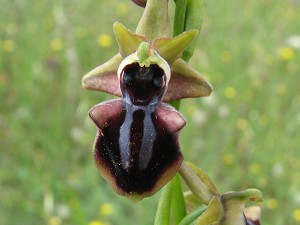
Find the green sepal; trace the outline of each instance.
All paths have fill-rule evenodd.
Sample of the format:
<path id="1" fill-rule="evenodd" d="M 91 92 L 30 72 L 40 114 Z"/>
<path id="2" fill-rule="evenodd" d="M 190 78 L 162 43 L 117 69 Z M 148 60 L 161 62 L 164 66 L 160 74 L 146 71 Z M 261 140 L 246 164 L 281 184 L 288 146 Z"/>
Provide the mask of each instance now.
<path id="1" fill-rule="evenodd" d="M 192 163 L 190 162 L 186 162 L 186 163 L 196 174 L 206 185 L 210 191 L 213 195 L 217 196 L 219 195 L 219 191 L 217 189 L 215 185 L 208 175 L 201 169 Z"/>
<path id="2" fill-rule="evenodd" d="M 165 59 L 169 64 L 170 65 L 172 65 L 174 61 L 180 57 L 182 53 L 191 43 L 198 34 L 197 30 L 193 29 L 182 33 L 179 35 L 173 38 L 159 38 L 154 40 L 152 46 L 153 44 L 153 47 L 161 57 Z"/>
<path id="3" fill-rule="evenodd" d="M 195 173 L 193 169 L 189 167 L 189 165 L 184 162 L 183 162 L 179 172 L 181 176 L 184 180 L 189 189 L 191 190 L 193 194 L 201 200 L 204 204 L 208 204 L 211 200 L 213 197 L 213 195 L 204 181 Z"/>
<path id="4" fill-rule="evenodd" d="M 140 35 L 134 34 L 128 29 L 125 26 L 118 22 L 115 22 L 113 26 L 114 33 L 119 46 L 119 51 L 123 58 L 133 53 L 137 50 L 139 46 L 142 42 L 146 41 L 146 38 Z"/>
<path id="5" fill-rule="evenodd" d="M 84 76 L 82 80 L 82 84 L 83 88 L 91 90 L 95 90 L 104 92 L 118 96 L 121 96 L 121 92 L 119 86 L 119 82 L 117 76 L 117 70 L 120 64 L 123 59 L 121 55 L 119 53 L 111 58 L 111 59 L 99 66 L 95 68 L 89 72 Z"/>
<path id="6" fill-rule="evenodd" d="M 192 98 L 208 96 L 210 95 L 213 89 L 211 85 L 200 73 L 190 66 L 182 59 L 177 59 L 171 67 L 171 79 L 169 83 L 168 89 L 163 98 L 163 101 L 168 101 L 180 99 L 185 98 Z"/>

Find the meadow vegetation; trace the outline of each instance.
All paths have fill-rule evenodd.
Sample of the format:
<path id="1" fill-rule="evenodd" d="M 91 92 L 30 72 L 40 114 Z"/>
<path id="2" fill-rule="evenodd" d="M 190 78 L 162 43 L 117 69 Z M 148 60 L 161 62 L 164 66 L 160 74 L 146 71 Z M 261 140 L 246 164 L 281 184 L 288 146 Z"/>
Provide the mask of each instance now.
<path id="1" fill-rule="evenodd" d="M 142 13 L 142 8 L 137 7 L 130 1 L 121 0 L 99 1 L 94 0 L 14 1 L 0 0 L 0 176 L 0 224 L 99 225 L 118 225 L 153 224 L 159 193 L 135 205 L 114 193 L 97 171 L 93 161 L 92 146 L 96 130 L 86 113 L 95 104 L 114 97 L 103 93 L 82 90 L 81 79 L 85 73 L 111 57 L 117 50 L 117 44 L 113 36 L 112 25 L 114 21 L 120 21 L 133 31 Z M 254 187 L 260 189 L 264 195 L 264 202 L 260 204 L 263 212 L 261 223 L 267 225 L 300 224 L 300 32 L 300 0 L 282 1 L 276 0 L 230 1 L 211 0 L 205 2 L 203 26 L 195 54 L 190 63 L 212 83 L 215 92 L 208 98 L 188 99 L 182 101 L 181 111 L 188 120 L 181 136 L 181 144 L 186 160 L 192 161 L 208 173 L 222 192 L 233 190 L 241 190 Z"/>

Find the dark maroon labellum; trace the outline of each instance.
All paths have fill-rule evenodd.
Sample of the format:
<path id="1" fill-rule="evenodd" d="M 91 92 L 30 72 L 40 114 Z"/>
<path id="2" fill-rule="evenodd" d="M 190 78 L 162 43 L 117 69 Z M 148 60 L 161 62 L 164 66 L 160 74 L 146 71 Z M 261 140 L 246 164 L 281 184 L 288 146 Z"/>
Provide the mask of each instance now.
<path id="1" fill-rule="evenodd" d="M 90 110 L 89 114 L 99 130 L 96 139 L 94 148 L 94 154 L 96 163 L 101 173 L 111 184 L 118 193 L 129 196 L 133 195 L 149 196 L 153 194 L 157 191 L 173 177 L 180 168 L 183 158 L 179 147 L 178 138 L 178 134 L 185 124 L 185 120 L 178 112 L 168 105 L 160 102 L 166 89 L 166 78 L 164 72 L 158 65 L 154 64 L 147 67 L 140 67 L 138 63 L 133 63 L 124 67 L 123 71 L 120 75 L 120 87 L 122 92 L 123 98 L 118 100 L 113 100 L 99 104 Z"/>

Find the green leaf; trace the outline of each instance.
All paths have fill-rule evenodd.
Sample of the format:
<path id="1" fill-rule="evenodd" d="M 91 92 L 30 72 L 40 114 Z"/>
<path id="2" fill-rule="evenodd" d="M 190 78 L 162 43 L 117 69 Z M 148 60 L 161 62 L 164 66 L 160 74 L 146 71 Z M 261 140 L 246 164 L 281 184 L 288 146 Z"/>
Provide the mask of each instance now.
<path id="1" fill-rule="evenodd" d="M 171 182 L 169 182 L 164 188 L 160 197 L 158 205 L 156 214 L 155 221 L 154 225 L 170 225 L 171 204 L 172 198 L 172 192 L 173 186 Z"/>
<path id="2" fill-rule="evenodd" d="M 197 219 L 200 216 L 204 213 L 207 208 L 207 206 L 202 206 L 198 208 L 187 215 L 179 224 L 180 225 L 187 225 L 194 224 L 194 223 Z"/>
<path id="3" fill-rule="evenodd" d="M 172 179 L 171 184 L 173 185 L 172 202 L 172 208 L 174 219 L 174 224 L 177 225 L 179 224 L 182 219 L 186 216 L 186 211 L 185 202 L 183 194 L 183 191 L 181 186 L 180 179 L 180 178 L 178 174 Z"/>

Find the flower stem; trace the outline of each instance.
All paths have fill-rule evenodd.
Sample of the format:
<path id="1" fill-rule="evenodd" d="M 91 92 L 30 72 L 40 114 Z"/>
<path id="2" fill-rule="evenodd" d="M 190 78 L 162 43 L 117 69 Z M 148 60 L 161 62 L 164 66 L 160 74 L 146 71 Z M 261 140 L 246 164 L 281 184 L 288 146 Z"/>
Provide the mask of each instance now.
<path id="1" fill-rule="evenodd" d="M 198 177 L 192 169 L 184 162 L 183 163 L 179 172 L 181 176 L 185 181 L 188 186 L 195 196 L 197 196 L 201 201 L 207 205 L 210 201 L 213 195 L 212 194 L 209 189 L 208 189 L 206 184 L 204 184 L 202 180 L 198 178 Z"/>
<path id="2" fill-rule="evenodd" d="M 172 200 L 172 209 L 174 220 L 174 224 L 177 225 L 179 224 L 186 215 L 187 213 L 185 205 L 185 202 L 182 189 L 179 175 L 178 174 L 172 179 L 171 183 L 173 187 Z"/>
<path id="3" fill-rule="evenodd" d="M 176 36 L 182 33 L 185 29 L 185 22 L 186 12 L 187 0 L 175 0 L 176 3 L 175 14 L 173 28 L 173 36 Z"/>
<path id="4" fill-rule="evenodd" d="M 169 225 L 170 223 L 171 206 L 172 196 L 173 185 L 170 181 L 164 188 L 160 197 L 157 209 L 154 225 Z"/>

